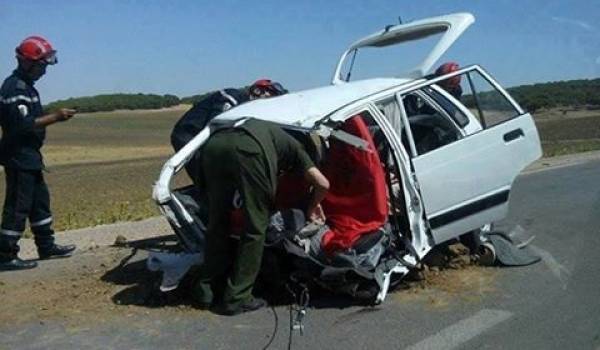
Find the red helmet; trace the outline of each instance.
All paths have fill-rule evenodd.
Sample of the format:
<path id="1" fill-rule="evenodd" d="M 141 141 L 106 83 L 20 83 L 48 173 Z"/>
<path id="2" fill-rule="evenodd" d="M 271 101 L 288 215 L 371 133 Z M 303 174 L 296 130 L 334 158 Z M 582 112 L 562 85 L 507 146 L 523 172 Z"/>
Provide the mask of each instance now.
<path id="1" fill-rule="evenodd" d="M 435 75 L 438 76 L 444 75 L 455 71 L 459 70 L 459 65 L 455 62 L 448 62 L 443 64 L 435 71 Z M 455 87 L 460 85 L 461 77 L 458 75 L 447 79 L 442 82 L 443 85 L 450 87 Z"/>
<path id="2" fill-rule="evenodd" d="M 261 96 L 263 93 L 268 92 L 273 96 L 277 96 L 285 94 L 288 92 L 280 83 L 272 81 L 269 79 L 261 79 L 256 81 L 250 86 L 249 91 L 251 95 L 257 96 Z"/>
<path id="3" fill-rule="evenodd" d="M 17 48 L 15 49 L 17 57 L 20 59 L 24 59 L 32 61 L 42 61 L 47 64 L 56 64 L 57 62 L 56 51 L 48 41 L 42 37 L 38 36 L 30 36 L 23 40 Z"/>

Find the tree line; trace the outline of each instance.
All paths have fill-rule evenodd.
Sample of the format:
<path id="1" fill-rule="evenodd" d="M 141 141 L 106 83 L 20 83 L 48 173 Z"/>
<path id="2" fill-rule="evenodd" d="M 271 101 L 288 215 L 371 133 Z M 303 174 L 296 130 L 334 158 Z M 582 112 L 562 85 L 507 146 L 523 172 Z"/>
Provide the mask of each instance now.
<path id="1" fill-rule="evenodd" d="M 593 106 L 595 107 L 600 106 L 600 78 L 595 79 L 585 79 L 542 83 L 512 87 L 507 90 L 517 101 L 523 108 L 531 112 L 535 111 L 542 108 L 550 108 L 564 106 L 573 106 L 578 107 Z"/>
<path id="2" fill-rule="evenodd" d="M 44 108 L 48 111 L 54 111 L 60 108 L 70 108 L 77 109 L 80 113 L 104 112 L 119 110 L 157 109 L 170 107 L 182 104 L 188 104 L 192 105 L 201 100 L 213 92 L 211 92 L 180 98 L 178 96 L 167 94 L 168 95 L 145 94 L 140 93 L 134 94 L 107 94 L 85 97 L 71 98 L 57 101 L 47 104 Z"/>
<path id="3" fill-rule="evenodd" d="M 123 109 L 127 110 L 148 109 L 157 109 L 175 106 L 181 103 L 180 98 L 174 95 L 167 95 L 145 94 L 137 93 L 139 94 L 110 94 L 87 97 L 70 98 L 65 100 L 60 100 L 49 104 L 44 107 L 48 111 L 52 111 L 61 108 L 72 108 L 84 113 L 106 111 L 111 111 Z"/>
<path id="4" fill-rule="evenodd" d="M 574 106 L 578 107 L 589 106 L 600 106 L 600 78 L 541 83 L 514 87 L 506 89 L 519 103 L 524 109 L 533 112 L 541 108 L 550 108 L 562 106 Z M 156 109 L 174 106 L 180 104 L 194 104 L 213 92 L 211 91 L 206 93 L 180 98 L 174 95 L 139 94 L 110 94 L 87 97 L 70 98 L 53 102 L 44 107 L 49 111 L 55 110 L 59 108 L 74 108 L 81 112 L 88 112 L 111 111 L 121 109 L 133 110 L 140 109 Z"/>

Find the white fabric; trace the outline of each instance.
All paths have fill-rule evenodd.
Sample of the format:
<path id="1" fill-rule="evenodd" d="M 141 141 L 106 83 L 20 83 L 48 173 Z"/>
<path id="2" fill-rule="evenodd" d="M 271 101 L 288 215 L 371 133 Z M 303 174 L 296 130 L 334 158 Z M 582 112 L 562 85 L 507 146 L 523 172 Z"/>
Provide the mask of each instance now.
<path id="1" fill-rule="evenodd" d="M 176 253 L 160 252 L 150 252 L 147 261 L 147 266 L 150 271 L 162 271 L 163 275 L 160 290 L 163 292 L 169 291 L 177 288 L 181 280 L 193 265 L 201 265 L 202 261 L 201 254 Z"/>

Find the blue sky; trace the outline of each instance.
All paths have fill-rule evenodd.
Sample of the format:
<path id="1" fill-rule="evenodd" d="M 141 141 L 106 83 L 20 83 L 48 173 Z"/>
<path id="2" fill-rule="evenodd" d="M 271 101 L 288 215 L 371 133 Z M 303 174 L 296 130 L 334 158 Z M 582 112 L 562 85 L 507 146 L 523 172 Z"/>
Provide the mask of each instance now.
<path id="1" fill-rule="evenodd" d="M 339 56 L 349 44 L 390 24 L 396 24 L 399 15 L 406 21 L 467 10 L 475 15 L 476 21 L 441 60 L 456 60 L 462 65 L 479 63 L 506 86 L 537 82 L 600 77 L 600 0 L 523 1 L 400 1 L 334 1 L 188 1 L 120 0 L 108 1 L 44 0 L 0 0 L 0 75 L 7 76 L 15 66 L 14 48 L 25 36 L 37 34 L 47 37 L 59 51 L 59 61 L 37 85 L 45 102 L 71 97 L 115 92 L 173 94 L 183 97 L 222 87 L 245 85 L 258 78 L 267 77 L 280 81 L 292 91 L 328 84 Z M 396 70 L 395 64 L 418 59 L 415 52 L 410 51 L 381 64 L 388 70 Z"/>

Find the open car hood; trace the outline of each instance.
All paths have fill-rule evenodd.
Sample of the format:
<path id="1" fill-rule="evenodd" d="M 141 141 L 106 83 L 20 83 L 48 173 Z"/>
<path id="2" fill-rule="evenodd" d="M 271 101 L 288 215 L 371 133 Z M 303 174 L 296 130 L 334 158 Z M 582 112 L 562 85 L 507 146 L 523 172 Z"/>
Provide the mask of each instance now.
<path id="1" fill-rule="evenodd" d="M 443 33 L 439 41 L 421 63 L 415 67 L 413 79 L 424 76 L 457 39 L 475 20 L 474 16 L 469 13 L 457 13 L 448 15 L 423 19 L 404 24 L 389 27 L 364 38 L 354 43 L 344 52 L 339 61 L 331 84 L 338 84 L 346 82 L 341 75 L 342 68 L 346 60 L 353 51 L 368 47 L 384 47 L 421 39 L 434 35 Z"/>

